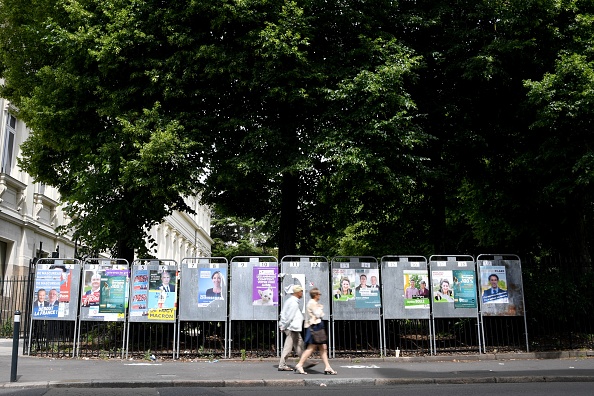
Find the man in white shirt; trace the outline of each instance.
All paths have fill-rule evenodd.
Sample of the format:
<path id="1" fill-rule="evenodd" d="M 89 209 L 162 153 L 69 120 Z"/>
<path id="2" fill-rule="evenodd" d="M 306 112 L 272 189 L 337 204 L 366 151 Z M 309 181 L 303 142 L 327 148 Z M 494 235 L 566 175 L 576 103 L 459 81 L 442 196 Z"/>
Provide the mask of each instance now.
<path id="1" fill-rule="evenodd" d="M 283 350 L 282 351 L 278 368 L 279 371 L 293 371 L 292 368 L 286 365 L 286 358 L 294 348 L 298 357 L 302 356 L 303 348 L 303 341 L 301 334 L 304 317 L 299 306 L 299 301 L 303 296 L 303 288 L 298 285 L 294 285 L 289 291 L 292 295 L 285 302 L 281 311 L 279 325 L 280 330 L 284 332 L 286 336 Z"/>

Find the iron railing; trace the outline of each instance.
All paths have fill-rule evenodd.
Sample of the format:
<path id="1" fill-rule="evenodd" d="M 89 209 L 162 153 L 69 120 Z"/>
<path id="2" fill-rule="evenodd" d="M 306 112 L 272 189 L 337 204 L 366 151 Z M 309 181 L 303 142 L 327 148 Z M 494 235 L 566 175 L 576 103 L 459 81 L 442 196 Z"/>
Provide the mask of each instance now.
<path id="1" fill-rule="evenodd" d="M 594 307 L 594 269 L 591 264 L 559 258 L 543 260 L 523 260 L 522 265 L 529 351 L 594 349 L 594 319 L 591 314 Z M 431 354 L 431 342 L 435 342 L 435 353 L 480 353 L 476 318 L 447 318 L 434 320 L 434 329 L 431 335 L 429 320 L 412 320 L 360 321 L 338 321 L 334 322 L 333 352 L 336 357 L 379 356 L 383 354 L 380 329 L 385 333 L 385 350 L 388 356 L 394 356 L 398 349 L 400 356 L 422 356 Z M 232 321 L 228 331 L 229 339 L 225 341 L 225 322 L 179 322 L 179 357 L 188 359 L 205 358 L 224 358 L 227 344 L 229 356 L 248 358 L 273 357 L 277 355 L 277 330 L 275 321 Z M 30 313 L 33 279 L 32 275 L 0 280 L 0 336 L 11 337 L 15 310 L 20 310 L 22 314 L 21 336 L 25 341 L 25 352 L 29 351 L 33 355 L 59 358 L 72 356 L 76 345 L 75 322 L 40 320 L 30 321 Z M 128 335 L 128 356 L 135 358 L 147 358 L 153 354 L 162 358 L 173 357 L 177 347 L 174 342 L 176 329 L 173 324 L 149 323 L 130 323 L 127 335 L 123 322 L 103 322 L 81 321 L 79 330 L 80 336 L 76 357 L 110 358 L 122 356 L 124 341 Z M 526 330 L 523 317 L 482 317 L 484 350 L 488 353 L 526 351 Z M 31 328 L 31 342 L 29 346 L 28 339 Z"/>

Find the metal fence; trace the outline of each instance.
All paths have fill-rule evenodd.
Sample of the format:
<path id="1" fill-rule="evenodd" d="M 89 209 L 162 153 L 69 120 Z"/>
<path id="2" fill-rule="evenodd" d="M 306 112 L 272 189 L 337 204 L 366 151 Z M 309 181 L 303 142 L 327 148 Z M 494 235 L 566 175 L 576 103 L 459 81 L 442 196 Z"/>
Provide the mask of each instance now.
<path id="1" fill-rule="evenodd" d="M 594 269 L 592 264 L 560 258 L 543 260 L 523 260 L 522 264 L 530 351 L 541 351 L 579 349 L 594 349 L 594 320 L 591 314 L 594 308 Z M 73 356 L 75 335 L 74 322 L 58 321 L 29 320 L 32 276 L 1 280 L 0 287 L 0 336 L 11 338 L 14 314 L 17 309 L 22 312 L 21 336 L 32 355 L 59 358 Z M 238 321 L 233 322 L 229 330 L 229 356 L 236 358 L 276 357 L 277 353 L 277 330 L 275 321 Z M 182 359 L 219 359 L 225 356 L 225 322 L 214 321 L 210 322 L 179 322 L 180 345 L 178 357 Z M 334 335 L 334 355 L 340 357 L 382 356 L 379 321 L 340 321 L 335 323 Z M 402 320 L 385 320 L 386 350 L 388 356 L 422 356 L 431 354 L 429 320 Z M 157 323 L 129 323 L 128 355 L 137 359 L 148 359 L 153 354 L 162 358 L 173 357 L 176 350 L 174 340 L 175 324 Z M 79 347 L 75 354 L 80 357 L 108 358 L 121 357 L 125 334 L 123 322 L 81 322 Z M 455 353 L 478 354 L 480 344 L 477 335 L 477 321 L 473 318 L 446 318 L 435 320 L 434 336 L 437 354 Z M 525 329 L 522 317 L 484 317 L 483 322 L 485 350 L 489 353 L 525 351 Z M 32 327 L 30 347 L 28 341 L 30 325 Z"/>
<path id="2" fill-rule="evenodd" d="M 27 301 L 27 297 L 29 293 L 30 281 L 26 275 L 21 277 L 14 277 L 10 279 L 0 279 L 0 337 L 12 337 L 13 333 L 14 314 L 18 309 L 21 313 L 23 318 L 22 322 L 25 323 L 29 310 L 24 308 L 28 306 Z M 20 327 L 21 337 L 28 333 L 27 325 Z"/>

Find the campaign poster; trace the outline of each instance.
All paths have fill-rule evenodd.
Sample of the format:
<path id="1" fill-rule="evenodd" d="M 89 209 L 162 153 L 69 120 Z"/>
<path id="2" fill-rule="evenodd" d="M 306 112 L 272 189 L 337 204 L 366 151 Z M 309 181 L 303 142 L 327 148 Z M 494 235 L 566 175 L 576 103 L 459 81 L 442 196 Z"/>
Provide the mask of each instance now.
<path id="1" fill-rule="evenodd" d="M 148 296 L 149 274 L 149 270 L 145 269 L 143 270 L 136 270 L 134 278 L 132 280 L 132 292 L 130 312 L 130 316 L 140 317 L 144 316 L 148 316 Z"/>
<path id="2" fill-rule="evenodd" d="M 380 293 L 378 288 L 371 288 L 371 279 L 379 280 L 379 269 L 355 269 L 355 278 L 358 283 L 355 287 L 355 308 L 377 308 L 381 307 Z"/>
<path id="3" fill-rule="evenodd" d="M 253 267 L 252 299 L 253 305 L 258 306 L 262 305 L 267 306 L 278 306 L 278 267 L 266 267 L 262 266 L 260 267 Z"/>
<path id="4" fill-rule="evenodd" d="M 433 299 L 434 303 L 454 303 L 454 292 L 452 287 L 453 283 L 453 275 L 452 270 L 440 270 L 438 271 L 432 271 L 431 276 L 432 282 L 431 289 L 433 293 Z"/>
<path id="5" fill-rule="evenodd" d="M 212 302 L 218 300 L 224 300 L 226 290 L 227 268 L 199 268 L 198 293 L 198 307 L 206 307 Z"/>
<path id="6" fill-rule="evenodd" d="M 65 317 L 64 306 L 60 312 L 59 301 L 59 295 L 61 276 L 62 271 L 59 269 L 40 269 L 38 268 L 36 272 L 35 285 L 34 289 L 35 293 L 33 307 L 33 317 L 37 319 Z"/>
<path id="7" fill-rule="evenodd" d="M 59 303 L 70 303 L 70 299 L 72 279 L 72 270 L 65 265 L 52 265 L 48 268 L 52 269 L 61 270 L 61 276 L 59 292 Z"/>
<path id="8" fill-rule="evenodd" d="M 501 303 L 509 303 L 508 294 L 508 288 L 506 276 L 506 270 L 504 266 L 480 266 L 481 292 L 482 304 Z"/>
<path id="9" fill-rule="evenodd" d="M 428 272 L 425 270 L 403 270 L 404 294 L 404 309 L 429 309 L 430 305 L 430 297 L 431 299 L 428 277 Z"/>
<path id="10" fill-rule="evenodd" d="M 341 268 L 332 268 L 332 292 L 334 301 L 349 301 L 355 299 L 355 292 L 354 294 L 356 274 L 355 269 Z"/>
<path id="11" fill-rule="evenodd" d="M 473 270 L 452 270 L 453 279 L 454 301 L 454 308 L 477 308 L 475 275 Z"/>
<path id="12" fill-rule="evenodd" d="M 148 319 L 153 320 L 157 320 L 170 321 L 175 320 L 175 312 L 177 304 L 176 283 L 176 278 L 175 271 L 161 270 L 150 270 L 149 273 L 148 311 Z"/>
<path id="13" fill-rule="evenodd" d="M 99 309 L 99 313 L 125 313 L 126 305 L 128 270 L 106 270 L 101 277 L 101 287 Z"/>
<path id="14" fill-rule="evenodd" d="M 93 316 L 99 313 L 98 309 L 100 301 L 100 294 L 101 278 L 104 274 L 105 270 L 84 270 L 84 284 L 81 298 L 81 302 L 83 307 L 96 307 L 96 308 L 89 310 L 89 315 Z"/>

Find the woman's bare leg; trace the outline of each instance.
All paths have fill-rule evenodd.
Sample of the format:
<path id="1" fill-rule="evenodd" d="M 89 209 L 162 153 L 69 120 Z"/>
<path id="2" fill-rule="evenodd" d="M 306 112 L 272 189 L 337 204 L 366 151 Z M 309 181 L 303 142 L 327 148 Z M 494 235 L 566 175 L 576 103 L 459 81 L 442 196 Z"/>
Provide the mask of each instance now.
<path id="1" fill-rule="evenodd" d="M 299 361 L 296 366 L 296 370 L 298 367 L 301 368 L 303 367 L 303 363 L 311 356 L 314 351 L 316 347 L 317 346 L 313 344 L 309 344 L 307 348 L 303 353 Z"/>
<path id="2" fill-rule="evenodd" d="M 327 346 L 326 344 L 322 344 L 320 349 L 322 350 L 320 352 L 322 360 L 325 366 L 325 371 L 333 371 L 333 370 L 329 363 Z"/>

